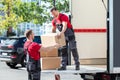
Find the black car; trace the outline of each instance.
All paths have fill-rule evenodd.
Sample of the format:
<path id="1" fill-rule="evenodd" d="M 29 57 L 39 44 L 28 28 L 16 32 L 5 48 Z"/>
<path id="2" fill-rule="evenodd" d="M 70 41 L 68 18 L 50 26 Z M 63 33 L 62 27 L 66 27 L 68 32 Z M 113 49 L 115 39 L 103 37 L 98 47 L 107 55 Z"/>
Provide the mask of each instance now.
<path id="1" fill-rule="evenodd" d="M 0 48 L 0 60 L 6 62 L 7 65 L 11 68 L 15 68 L 17 64 L 21 64 L 22 68 L 23 67 L 25 66 L 25 62 L 26 56 L 25 58 L 26 54 L 25 56 L 23 47 L 26 40 L 27 39 L 23 36 L 19 36 L 21 37 L 13 36 L 15 37 L 3 38 L 1 39 Z M 35 36 L 34 42 L 41 43 L 40 36 Z"/>

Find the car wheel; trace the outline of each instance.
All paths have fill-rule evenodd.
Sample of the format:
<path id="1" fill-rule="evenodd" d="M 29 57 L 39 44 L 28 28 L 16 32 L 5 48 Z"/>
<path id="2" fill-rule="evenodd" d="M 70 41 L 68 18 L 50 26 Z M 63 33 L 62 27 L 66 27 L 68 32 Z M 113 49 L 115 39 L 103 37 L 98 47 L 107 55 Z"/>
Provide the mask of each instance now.
<path id="1" fill-rule="evenodd" d="M 26 57 L 24 55 L 21 61 L 21 66 L 24 67 L 26 66 Z"/>
<path id="2" fill-rule="evenodd" d="M 17 64 L 17 63 L 6 62 L 7 66 L 9 66 L 11 68 L 15 68 Z"/>

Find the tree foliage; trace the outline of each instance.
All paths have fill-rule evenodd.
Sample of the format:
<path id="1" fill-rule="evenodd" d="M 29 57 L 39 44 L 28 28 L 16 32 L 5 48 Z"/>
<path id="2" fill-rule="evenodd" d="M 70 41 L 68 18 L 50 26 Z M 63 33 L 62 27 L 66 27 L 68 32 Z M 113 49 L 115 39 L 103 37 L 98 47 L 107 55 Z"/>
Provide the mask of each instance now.
<path id="1" fill-rule="evenodd" d="M 44 16 L 44 11 L 42 7 L 37 4 L 37 2 L 21 2 L 21 0 L 2 0 L 1 3 L 3 6 L 4 7 L 0 7 L 0 10 L 4 12 L 4 15 L 0 16 L 0 28 L 3 29 L 8 29 L 10 27 L 16 27 L 19 23 L 24 22 L 32 22 L 36 24 L 41 24 L 47 20 L 47 16 L 45 14 Z"/>
<path id="2" fill-rule="evenodd" d="M 13 0 L 2 0 L 1 3 L 1 4 L 4 6 L 0 7 L 0 12 L 1 10 L 4 14 L 5 15 L 0 15 L 0 28 L 3 29 L 7 29 L 12 26 L 12 27 L 16 27 L 19 22 L 22 21 L 22 18 L 17 16 L 13 11 L 13 9 L 15 1 Z"/>
<path id="3" fill-rule="evenodd" d="M 50 10 L 51 8 L 55 7 L 61 12 L 65 13 L 69 12 L 69 0 L 41 0 L 41 1 L 45 3 L 45 4 L 41 6 L 45 9 L 43 10 L 47 10 L 44 12 L 46 12 L 47 20 L 47 21 L 51 21 L 52 19 L 50 15 Z M 49 11 L 47 12 L 48 9 Z M 55 1 L 55 3 L 53 2 Z M 48 4 L 49 4 L 49 5 L 48 6 Z M 46 5 L 47 5 L 47 6 L 46 7 Z"/>
<path id="4" fill-rule="evenodd" d="M 47 3 L 50 3 L 50 6 L 48 8 L 56 7 L 59 11 L 65 12 L 69 12 L 69 0 L 42 0 L 43 1 Z M 55 3 L 53 2 L 55 1 Z M 55 6 L 54 7 L 54 5 L 55 5 Z"/>
<path id="5" fill-rule="evenodd" d="M 0 11 L 4 12 L 4 15 L 0 15 L 0 29 L 8 29 L 10 27 L 17 27 L 18 24 L 22 22 L 32 22 L 36 24 L 41 24 L 45 22 L 50 20 L 50 12 L 46 10 L 50 10 L 53 6 L 53 2 L 54 0 L 42 0 L 41 1 L 50 5 L 46 6 L 48 5 L 38 5 L 38 2 L 23 2 L 20 0 L 1 0 L 0 3 L 1 4 L 4 6 L 0 7 Z M 56 7 L 60 10 L 58 11 L 67 12 L 69 11 L 69 0 L 63 0 L 65 1 L 61 0 L 56 0 L 54 1 L 56 1 L 56 5 L 55 3 Z"/>
<path id="6" fill-rule="evenodd" d="M 46 21 L 47 17 L 47 16 L 43 14 L 45 13 L 43 8 L 36 3 L 38 2 L 23 2 L 21 3 L 16 5 L 13 9 L 14 12 L 17 16 L 22 17 L 24 23 L 25 22 L 32 22 L 36 24 L 41 24 Z"/>

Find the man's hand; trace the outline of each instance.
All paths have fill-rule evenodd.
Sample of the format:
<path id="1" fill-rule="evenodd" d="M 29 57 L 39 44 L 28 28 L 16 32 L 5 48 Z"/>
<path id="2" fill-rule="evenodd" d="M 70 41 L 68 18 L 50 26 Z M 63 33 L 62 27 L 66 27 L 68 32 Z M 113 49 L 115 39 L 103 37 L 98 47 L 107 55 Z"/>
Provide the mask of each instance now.
<path id="1" fill-rule="evenodd" d="M 56 33 L 56 27 L 54 25 L 52 28 L 52 33 Z"/>
<path id="2" fill-rule="evenodd" d="M 61 45 L 57 43 L 54 45 L 55 48 L 59 48 Z"/>

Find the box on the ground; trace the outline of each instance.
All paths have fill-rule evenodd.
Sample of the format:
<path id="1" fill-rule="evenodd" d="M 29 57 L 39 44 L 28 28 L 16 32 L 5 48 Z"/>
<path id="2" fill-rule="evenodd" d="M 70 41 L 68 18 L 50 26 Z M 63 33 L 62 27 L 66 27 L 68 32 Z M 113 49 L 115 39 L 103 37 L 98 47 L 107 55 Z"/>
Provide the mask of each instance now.
<path id="1" fill-rule="evenodd" d="M 54 70 L 60 67 L 61 62 L 61 58 L 59 57 L 43 57 L 45 58 L 41 58 L 41 70 Z"/>
<path id="2" fill-rule="evenodd" d="M 41 35 L 41 39 L 43 47 L 44 46 L 52 46 L 52 45 L 57 43 L 61 45 L 61 47 L 66 45 L 65 38 L 64 34 L 61 34 L 63 35 L 59 38 L 57 37 L 57 33 L 51 33 L 47 34 Z"/>
<path id="3" fill-rule="evenodd" d="M 41 57 L 58 57 L 58 48 L 52 48 L 54 49 L 48 52 L 44 52 L 46 51 L 43 52 L 42 50 L 40 53 Z"/>

